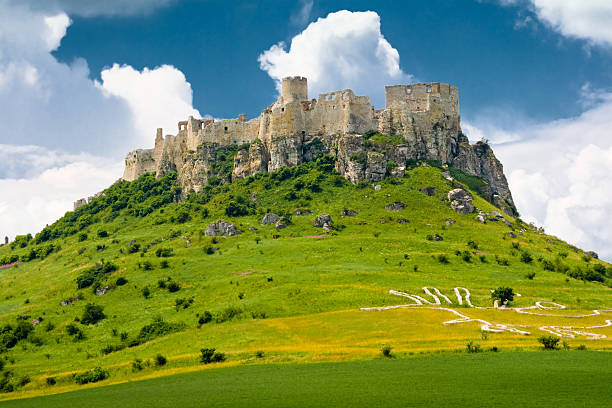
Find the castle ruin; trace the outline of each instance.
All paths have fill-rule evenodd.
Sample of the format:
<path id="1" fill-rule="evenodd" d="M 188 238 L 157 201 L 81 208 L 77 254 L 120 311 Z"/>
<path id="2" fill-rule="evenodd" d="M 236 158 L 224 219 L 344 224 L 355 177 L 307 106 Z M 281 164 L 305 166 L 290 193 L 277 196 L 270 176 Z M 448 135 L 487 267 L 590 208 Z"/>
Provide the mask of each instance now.
<path id="1" fill-rule="evenodd" d="M 159 177 L 175 170 L 184 193 L 201 190 L 214 175 L 211 164 L 216 150 L 233 144 L 241 146 L 234 158 L 234 168 L 230 178 L 243 178 L 258 172 L 272 172 L 284 166 L 293 166 L 305 161 L 314 160 L 321 152 L 336 156 L 336 169 L 351 182 L 377 182 L 387 175 L 387 161 L 396 164 L 395 175 L 400 174 L 409 160 L 434 160 L 455 166 L 472 175 L 483 177 L 489 184 L 491 201 L 498 197 L 513 205 L 511 194 L 501 165 L 485 142 L 470 145 L 460 126 L 458 89 L 452 85 L 438 82 L 385 86 L 386 107 L 377 111 L 371 104 L 368 96 L 357 96 L 349 89 L 320 94 L 317 98 L 309 99 L 307 79 L 300 76 L 283 78 L 281 94 L 276 102 L 264 109 L 259 117 L 247 120 L 245 113 L 234 119 L 216 121 L 211 118 L 199 119 L 192 117 L 178 123 L 177 135 L 164 135 L 162 129 L 157 129 L 154 148 L 131 151 L 126 158 L 123 179 L 131 182 L 144 173 L 153 172 Z M 390 146 L 383 151 L 370 150 L 362 135 L 370 131 L 375 131 L 387 135 L 402 135 L 402 143 Z"/>

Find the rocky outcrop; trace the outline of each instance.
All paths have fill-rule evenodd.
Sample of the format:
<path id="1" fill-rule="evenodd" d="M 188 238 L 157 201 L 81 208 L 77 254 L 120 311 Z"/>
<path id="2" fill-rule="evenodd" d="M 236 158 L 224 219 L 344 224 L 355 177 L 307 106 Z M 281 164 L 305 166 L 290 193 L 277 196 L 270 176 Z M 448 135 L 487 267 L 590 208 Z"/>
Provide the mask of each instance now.
<path id="1" fill-rule="evenodd" d="M 395 202 L 386 206 L 385 207 L 386 210 L 395 211 L 399 211 L 404 209 L 405 207 L 406 209 L 406 204 L 405 204 L 401 202 Z"/>
<path id="2" fill-rule="evenodd" d="M 261 225 L 271 224 L 275 224 L 280 220 L 280 216 L 274 213 L 268 213 L 263 217 L 261 221 Z"/>
<path id="3" fill-rule="evenodd" d="M 215 223 L 208 225 L 205 231 L 205 236 L 233 236 L 237 235 L 241 233 L 235 225 L 227 222 L 223 220 L 220 220 Z"/>
<path id="4" fill-rule="evenodd" d="M 335 156 L 335 169 L 352 183 L 374 183 L 388 176 L 403 177 L 407 167 L 418 160 L 431 160 L 452 165 L 471 175 L 483 178 L 487 182 L 478 193 L 508 214 L 514 214 L 514 204 L 502 166 L 487 143 L 481 142 L 471 145 L 461 130 L 458 89 L 449 84 L 435 83 L 389 86 L 385 88 L 386 104 L 384 109 L 377 110 L 370 104 L 369 97 L 356 95 L 349 89 L 319 95 L 318 99 L 308 99 L 307 80 L 301 77 L 283 78 L 281 94 L 277 101 L 263 110 L 259 117 L 247 121 L 244 114 L 235 119 L 216 121 L 209 118 L 197 119 L 192 117 L 178 123 L 178 134 L 164 136 L 161 128 L 157 130 L 154 149 L 137 149 L 126 156 L 123 180 L 133 180 L 146 172 L 154 172 L 159 177 L 173 171 L 177 172 L 183 198 L 190 192 L 198 192 L 213 180 L 225 182 L 314 160 L 323 153 Z M 444 172 L 444 177 L 453 183 L 450 173 Z"/>
<path id="5" fill-rule="evenodd" d="M 312 222 L 313 227 L 328 229 L 326 228 L 330 228 L 333 226 L 333 222 L 331 216 L 328 214 L 319 214 Z"/>
<path id="6" fill-rule="evenodd" d="M 458 189 L 451 190 L 448 194 L 448 199 L 450 203 L 451 208 L 458 213 L 462 214 L 466 214 L 471 213 L 475 210 L 472 200 L 472 196 L 467 192 L 463 189 L 457 188 Z"/>

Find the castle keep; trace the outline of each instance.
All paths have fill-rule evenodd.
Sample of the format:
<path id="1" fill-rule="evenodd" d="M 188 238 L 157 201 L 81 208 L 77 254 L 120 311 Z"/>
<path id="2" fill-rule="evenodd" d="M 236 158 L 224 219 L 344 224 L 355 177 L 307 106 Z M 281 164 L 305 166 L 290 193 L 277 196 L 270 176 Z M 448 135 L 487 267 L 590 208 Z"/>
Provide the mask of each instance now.
<path id="1" fill-rule="evenodd" d="M 309 100 L 307 82 L 305 77 L 287 77 L 282 80 L 281 94 L 276 102 L 264 109 L 259 117 L 248 120 L 244 114 L 229 120 L 199 119 L 191 117 L 178 123 L 177 135 L 164 135 L 162 129 L 157 129 L 154 148 L 134 150 L 127 155 L 123 179 L 130 181 L 147 172 L 153 172 L 160 176 L 175 170 L 184 193 L 201 190 L 214 175 L 213 164 L 216 150 L 233 144 L 241 146 L 234 158 L 234 167 L 230 178 L 243 178 L 258 172 L 269 172 L 315 159 L 320 152 L 336 156 L 336 169 L 351 182 L 374 182 L 386 177 L 391 166 L 393 175 L 402 175 L 408 160 L 435 160 L 453 165 L 472 175 L 483 177 L 489 184 L 491 201 L 502 199 L 512 205 L 512 199 L 502 167 L 487 144 L 479 143 L 471 146 L 461 131 L 460 122 L 458 89 L 450 84 L 438 83 L 385 86 L 386 107 L 377 111 L 371 104 L 368 96 L 358 96 L 348 89 L 321 94 Z M 370 131 L 401 136 L 401 142 L 377 150 L 367 143 L 363 135 Z"/>

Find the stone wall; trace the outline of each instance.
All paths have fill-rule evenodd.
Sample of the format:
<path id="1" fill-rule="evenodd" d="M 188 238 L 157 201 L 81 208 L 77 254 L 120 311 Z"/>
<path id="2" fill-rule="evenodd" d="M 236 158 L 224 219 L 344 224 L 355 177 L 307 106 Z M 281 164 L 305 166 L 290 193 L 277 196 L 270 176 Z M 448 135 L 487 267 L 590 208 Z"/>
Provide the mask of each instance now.
<path id="1" fill-rule="evenodd" d="M 178 123 L 178 134 L 163 136 L 162 128 L 157 130 L 154 149 L 131 151 L 126 158 L 124 180 L 133 180 L 147 172 L 154 172 L 159 176 L 175 170 L 184 192 L 199 191 L 213 174 L 212 162 L 216 148 L 232 145 L 249 145 L 236 154 L 231 178 L 239 178 L 263 171 L 273 171 L 283 166 L 292 166 L 315 158 L 320 153 L 337 154 L 337 169 L 352 182 L 381 180 L 386 174 L 386 161 L 392 161 L 402 168 L 408 160 L 433 160 L 451 164 L 471 174 L 482 177 L 488 181 L 492 192 L 497 194 L 512 205 L 512 197 L 501 165 L 488 145 L 480 144 L 471 146 L 461 131 L 460 122 L 458 89 L 451 84 L 437 83 L 385 86 L 386 104 L 385 109 L 375 110 L 367 96 L 357 96 L 349 89 L 320 94 L 317 99 L 308 100 L 307 79 L 302 77 L 289 77 L 282 80 L 281 94 L 276 102 L 264 109 L 259 117 L 247 121 L 244 113 L 235 119 L 217 121 L 210 118 L 198 119 L 192 117 Z M 362 135 L 372 129 L 388 135 L 402 135 L 404 143 L 390 147 L 383 152 L 366 151 Z"/>

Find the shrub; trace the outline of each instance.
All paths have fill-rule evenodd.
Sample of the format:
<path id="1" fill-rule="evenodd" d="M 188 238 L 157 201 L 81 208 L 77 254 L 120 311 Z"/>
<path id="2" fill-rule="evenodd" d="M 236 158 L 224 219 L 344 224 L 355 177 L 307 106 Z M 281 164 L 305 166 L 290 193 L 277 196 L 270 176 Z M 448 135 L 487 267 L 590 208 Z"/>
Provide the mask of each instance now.
<path id="1" fill-rule="evenodd" d="M 471 341 L 467 343 L 466 348 L 468 353 L 477 353 L 482 352 L 482 349 L 480 345 Z"/>
<path id="2" fill-rule="evenodd" d="M 521 262 L 529 264 L 532 263 L 533 259 L 533 257 L 528 252 L 524 251 L 521 254 L 520 258 Z"/>
<path id="3" fill-rule="evenodd" d="M 469 242 L 468 240 L 467 246 L 472 249 L 475 250 L 479 249 L 478 248 L 478 246 L 476 242 L 472 240 L 470 240 Z"/>
<path id="4" fill-rule="evenodd" d="M 498 288 L 494 290 L 491 294 L 492 299 L 497 299 L 502 304 L 513 301 L 514 297 L 514 292 L 512 288 L 506 287 L 498 287 Z"/>
<path id="5" fill-rule="evenodd" d="M 101 279 L 107 274 L 109 274 L 117 270 L 117 267 L 113 264 L 109 262 L 101 262 L 87 269 L 78 276 L 76 280 L 78 290 L 80 289 L 86 288 L 90 286 Z"/>
<path id="6" fill-rule="evenodd" d="M 158 280 L 158 288 L 164 289 L 165 287 L 166 289 L 166 281 L 162 279 Z"/>
<path id="7" fill-rule="evenodd" d="M 213 247 L 211 246 L 207 246 L 205 249 L 205 253 L 209 255 L 211 255 L 215 253 L 215 251 Z"/>
<path id="8" fill-rule="evenodd" d="M 560 338 L 556 336 L 542 336 L 538 338 L 538 342 L 541 343 L 546 350 L 554 350 L 558 348 L 558 344 L 560 340 Z"/>
<path id="9" fill-rule="evenodd" d="M 545 259 L 543 260 L 542 261 L 542 265 L 543 269 L 549 271 L 553 271 L 555 270 L 555 266 L 554 265 L 551 261 Z"/>
<path id="10" fill-rule="evenodd" d="M 166 322 L 160 317 L 156 317 L 153 322 L 149 324 L 142 327 L 136 339 L 130 343 L 130 347 L 138 345 L 153 339 L 159 337 L 175 332 L 182 330 L 184 328 L 184 324 L 178 323 L 170 323 Z"/>
<path id="11" fill-rule="evenodd" d="M 149 260 L 145 261 L 138 265 L 142 268 L 142 269 L 146 271 L 151 270 L 153 269 L 153 265 Z"/>
<path id="12" fill-rule="evenodd" d="M 158 248 L 155 253 L 157 257 L 170 257 L 174 255 L 173 250 L 172 248 Z"/>
<path id="13" fill-rule="evenodd" d="M 78 241 L 81 242 L 86 241 L 88 239 L 88 235 L 85 233 L 80 233 L 78 236 Z"/>
<path id="14" fill-rule="evenodd" d="M 169 264 L 167 260 L 162 260 L 160 263 L 160 268 L 164 269 L 169 268 Z"/>
<path id="15" fill-rule="evenodd" d="M 263 358 L 264 356 L 264 352 L 260 350 L 258 352 L 257 350 L 255 354 L 256 358 Z"/>
<path id="16" fill-rule="evenodd" d="M 83 315 L 81 319 L 81 324 L 88 325 L 95 324 L 106 317 L 103 311 L 103 307 L 92 303 L 88 303 L 85 308 Z"/>
<path id="17" fill-rule="evenodd" d="M 236 318 L 240 318 L 243 317 L 244 311 L 240 308 L 231 306 L 222 310 L 216 317 L 216 322 L 219 323 L 232 320 Z"/>
<path id="18" fill-rule="evenodd" d="M 503 258 L 501 258 L 496 255 L 495 259 L 496 259 L 497 264 L 501 266 L 509 266 L 509 261 L 507 259 Z"/>
<path id="19" fill-rule="evenodd" d="M 91 370 L 86 371 L 82 373 L 76 374 L 75 373 L 74 378 L 76 383 L 81 385 L 89 383 L 92 383 L 104 380 L 104 379 L 108 378 L 108 372 L 104 370 L 98 366 Z"/>
<path id="20" fill-rule="evenodd" d="M 136 243 L 133 243 L 132 245 L 128 247 L 128 253 L 135 253 L 139 251 L 140 249 L 140 244 Z"/>
<path id="21" fill-rule="evenodd" d="M 437 258 L 438 262 L 442 263 L 443 264 L 448 264 L 449 262 L 448 258 L 444 255 L 438 255 Z"/>
<path id="22" fill-rule="evenodd" d="M 206 324 L 212 321 L 213 317 L 211 313 L 209 311 L 205 311 L 199 318 L 198 321 L 198 325 L 200 326 L 204 324 Z"/>
<path id="23" fill-rule="evenodd" d="M 218 353 L 215 348 L 203 348 L 202 347 L 201 352 L 200 362 L 204 364 L 209 364 L 215 362 L 220 362 L 225 361 L 226 358 L 224 353 Z"/>
<path id="24" fill-rule="evenodd" d="M 148 286 L 145 286 L 142 290 L 142 294 L 145 298 L 149 298 L 150 294 L 150 288 L 149 290 Z"/>
<path id="25" fill-rule="evenodd" d="M 583 344 L 582 344 L 578 346 L 577 345 L 576 350 L 580 350 L 582 351 L 587 350 L 587 346 Z"/>
<path id="26" fill-rule="evenodd" d="M 241 203 L 231 199 L 225 208 L 225 214 L 230 217 L 237 217 L 249 215 L 251 214 L 251 209 L 245 203 Z"/>
<path id="27" fill-rule="evenodd" d="M 143 361 L 140 359 L 137 358 L 132 361 L 132 371 L 136 372 L 137 371 L 141 371 L 144 367 Z"/>
<path id="28" fill-rule="evenodd" d="M 391 350 L 392 352 L 392 346 L 390 345 L 384 345 L 381 349 L 381 354 L 385 357 L 389 358 L 392 357 Z"/>
<path id="29" fill-rule="evenodd" d="M 191 216 L 187 210 L 184 209 L 180 211 L 179 212 L 176 217 L 176 222 L 181 224 L 191 220 Z"/>
<path id="30" fill-rule="evenodd" d="M 174 282 L 170 282 L 167 286 L 169 292 L 173 293 L 179 291 L 181 287 L 180 286 L 178 283 Z"/>
<path id="31" fill-rule="evenodd" d="M 56 384 L 56 380 L 55 377 L 47 377 L 45 381 L 48 386 L 52 386 Z"/>
<path id="32" fill-rule="evenodd" d="M 108 237 L 108 232 L 104 230 L 101 230 L 97 232 L 97 236 L 100 238 L 104 238 Z"/>
<path id="33" fill-rule="evenodd" d="M 163 366 L 166 365 L 167 361 L 166 357 L 160 354 L 157 354 L 155 358 L 155 365 L 159 367 L 159 366 Z"/>
<path id="34" fill-rule="evenodd" d="M 528 272 L 525 276 L 527 279 L 532 280 L 533 280 L 533 279 L 536 275 L 536 273 L 534 272 Z"/>
<path id="35" fill-rule="evenodd" d="M 116 286 L 122 286 L 129 282 L 127 280 L 127 279 L 123 277 L 119 277 L 115 282 Z"/>

